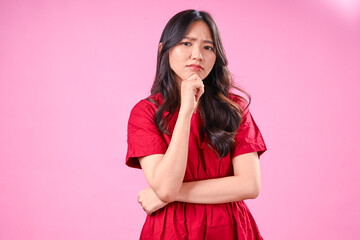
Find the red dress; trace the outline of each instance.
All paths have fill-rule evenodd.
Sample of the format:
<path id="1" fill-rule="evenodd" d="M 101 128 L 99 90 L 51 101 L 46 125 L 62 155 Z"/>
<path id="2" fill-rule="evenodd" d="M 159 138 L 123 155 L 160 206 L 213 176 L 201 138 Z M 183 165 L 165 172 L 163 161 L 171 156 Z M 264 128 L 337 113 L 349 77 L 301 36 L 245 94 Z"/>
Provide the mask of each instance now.
<path id="1" fill-rule="evenodd" d="M 196 204 L 180 202 L 173 202 L 160 209 L 151 215 L 147 215 L 141 234 L 140 239 L 153 240 L 157 239 L 166 240 L 197 240 L 204 239 L 208 240 L 251 239 L 263 239 L 251 214 L 246 205 L 243 201 L 220 204 Z M 243 121 L 238 130 L 232 151 L 222 159 L 218 158 L 216 154 L 207 144 L 208 139 L 200 140 L 199 131 L 202 125 L 202 120 L 198 111 L 192 116 L 191 123 L 187 166 L 184 178 L 184 182 L 229 176 L 233 175 L 232 158 L 238 155 L 251 152 L 257 152 L 260 156 L 266 149 L 262 136 L 249 111 L 247 109 L 243 115 Z M 126 159 L 126 164 L 131 167 L 140 168 L 138 157 L 156 154 L 165 154 L 172 137 L 159 132 L 154 122 L 154 116 L 157 106 L 148 100 L 142 100 L 134 106 L 131 112 L 128 125 L 128 149 Z M 245 104 L 240 98 L 229 94 L 230 99 L 237 103 L 243 108 Z M 173 131 L 178 114 L 177 112 L 169 123 L 169 132 Z M 162 97 L 159 93 L 150 97 L 158 103 L 162 103 Z"/>

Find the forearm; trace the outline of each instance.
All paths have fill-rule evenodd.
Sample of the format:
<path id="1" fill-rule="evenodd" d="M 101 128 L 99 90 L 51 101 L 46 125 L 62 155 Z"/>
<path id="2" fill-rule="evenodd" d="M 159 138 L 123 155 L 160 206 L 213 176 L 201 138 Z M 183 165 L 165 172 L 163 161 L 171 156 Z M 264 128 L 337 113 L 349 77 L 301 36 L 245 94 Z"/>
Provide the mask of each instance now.
<path id="1" fill-rule="evenodd" d="M 253 179 L 246 179 L 239 176 L 230 176 L 221 178 L 189 182 L 184 182 L 177 197 L 176 201 L 193 203 L 204 204 L 215 204 L 231 202 L 238 201 L 255 198 L 259 195 L 259 186 L 255 183 Z"/>
<path id="2" fill-rule="evenodd" d="M 191 118 L 195 109 L 196 105 L 204 91 L 204 86 L 202 80 L 196 73 L 189 75 L 186 79 L 181 79 L 181 88 L 180 93 L 181 97 L 179 113 L 177 119 L 171 138 L 168 149 L 164 155 L 153 155 L 140 159 L 140 164 L 151 187 L 159 198 L 165 202 L 170 202 L 175 200 L 181 188 L 187 164 L 189 141 Z"/>
<path id="3" fill-rule="evenodd" d="M 172 201 L 177 195 L 182 185 L 187 163 L 188 151 L 189 138 L 191 115 L 179 113 L 178 119 L 177 119 L 169 146 L 164 156 L 160 162 L 156 166 L 153 175 L 154 191 L 165 201 Z"/>

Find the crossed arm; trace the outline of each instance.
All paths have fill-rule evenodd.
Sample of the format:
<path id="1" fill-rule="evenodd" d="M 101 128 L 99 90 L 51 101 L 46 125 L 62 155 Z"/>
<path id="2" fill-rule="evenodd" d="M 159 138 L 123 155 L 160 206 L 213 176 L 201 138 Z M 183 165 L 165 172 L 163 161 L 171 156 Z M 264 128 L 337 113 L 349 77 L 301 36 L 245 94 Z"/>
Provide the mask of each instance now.
<path id="1" fill-rule="evenodd" d="M 235 156 L 232 161 L 233 162 L 234 176 L 189 182 L 182 183 L 177 193 L 176 191 L 169 202 L 168 199 L 161 199 L 156 192 L 151 187 L 151 179 L 150 182 L 150 187 L 139 192 L 138 200 L 147 214 L 150 214 L 163 207 L 171 201 L 176 201 L 192 203 L 207 204 L 214 204 L 238 201 L 255 198 L 258 196 L 260 189 L 260 171 L 258 154 L 255 152 Z M 141 158 L 140 162 L 143 169 L 144 173 L 148 171 L 148 164 L 152 165 L 156 162 L 161 161 L 164 155 L 158 154 Z"/>

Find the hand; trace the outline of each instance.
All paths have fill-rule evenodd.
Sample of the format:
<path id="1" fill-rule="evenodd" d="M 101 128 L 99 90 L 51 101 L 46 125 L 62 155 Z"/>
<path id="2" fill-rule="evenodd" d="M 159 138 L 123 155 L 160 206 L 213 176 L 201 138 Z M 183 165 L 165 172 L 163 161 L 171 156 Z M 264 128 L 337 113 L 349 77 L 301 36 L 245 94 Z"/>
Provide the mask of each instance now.
<path id="1" fill-rule="evenodd" d="M 154 212 L 162 208 L 168 204 L 169 203 L 162 202 L 157 196 L 151 188 L 145 188 L 138 193 L 138 201 L 139 203 L 142 207 L 145 212 L 149 215 L 150 215 Z"/>
<path id="2" fill-rule="evenodd" d="M 186 79 L 181 82 L 181 102 L 180 111 L 183 111 L 189 113 L 193 113 L 196 109 L 198 102 L 200 98 L 204 92 L 204 85 L 201 79 L 198 75 L 194 73 Z"/>

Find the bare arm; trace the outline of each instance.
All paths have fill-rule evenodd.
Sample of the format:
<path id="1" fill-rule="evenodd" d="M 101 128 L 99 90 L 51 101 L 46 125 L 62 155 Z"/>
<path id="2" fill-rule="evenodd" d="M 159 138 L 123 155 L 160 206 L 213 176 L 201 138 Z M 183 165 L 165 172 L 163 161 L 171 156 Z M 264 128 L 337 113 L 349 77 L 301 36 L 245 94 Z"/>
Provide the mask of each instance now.
<path id="1" fill-rule="evenodd" d="M 240 201 L 242 200 L 256 198 L 260 191 L 260 169 L 258 156 L 256 152 L 244 154 L 238 156 L 233 159 L 234 176 L 199 181 L 187 182 L 183 183 L 179 194 L 176 200 L 177 201 L 193 203 L 212 204 Z"/>
<path id="2" fill-rule="evenodd" d="M 238 156 L 233 159 L 234 176 L 224 177 L 220 178 L 196 181 L 183 183 L 176 199 L 176 201 L 192 203 L 207 204 L 214 204 L 238 201 L 255 198 L 258 196 L 260 189 L 260 169 L 258 156 L 256 152 L 244 154 Z M 147 214 L 150 214 L 165 206 L 167 204 L 159 199 L 155 194 L 151 188 L 146 188 L 139 192 L 138 200 Z"/>
<path id="3" fill-rule="evenodd" d="M 139 161 L 145 176 L 151 188 L 159 199 L 164 202 L 170 202 L 175 201 L 181 188 L 185 172 L 187 162 L 190 126 L 191 118 L 197 103 L 204 90 L 202 80 L 195 74 L 182 81 L 181 88 L 181 104 L 177 121 L 175 125 L 171 140 L 168 148 L 165 154 L 159 154 L 147 156 L 139 158 Z"/>

